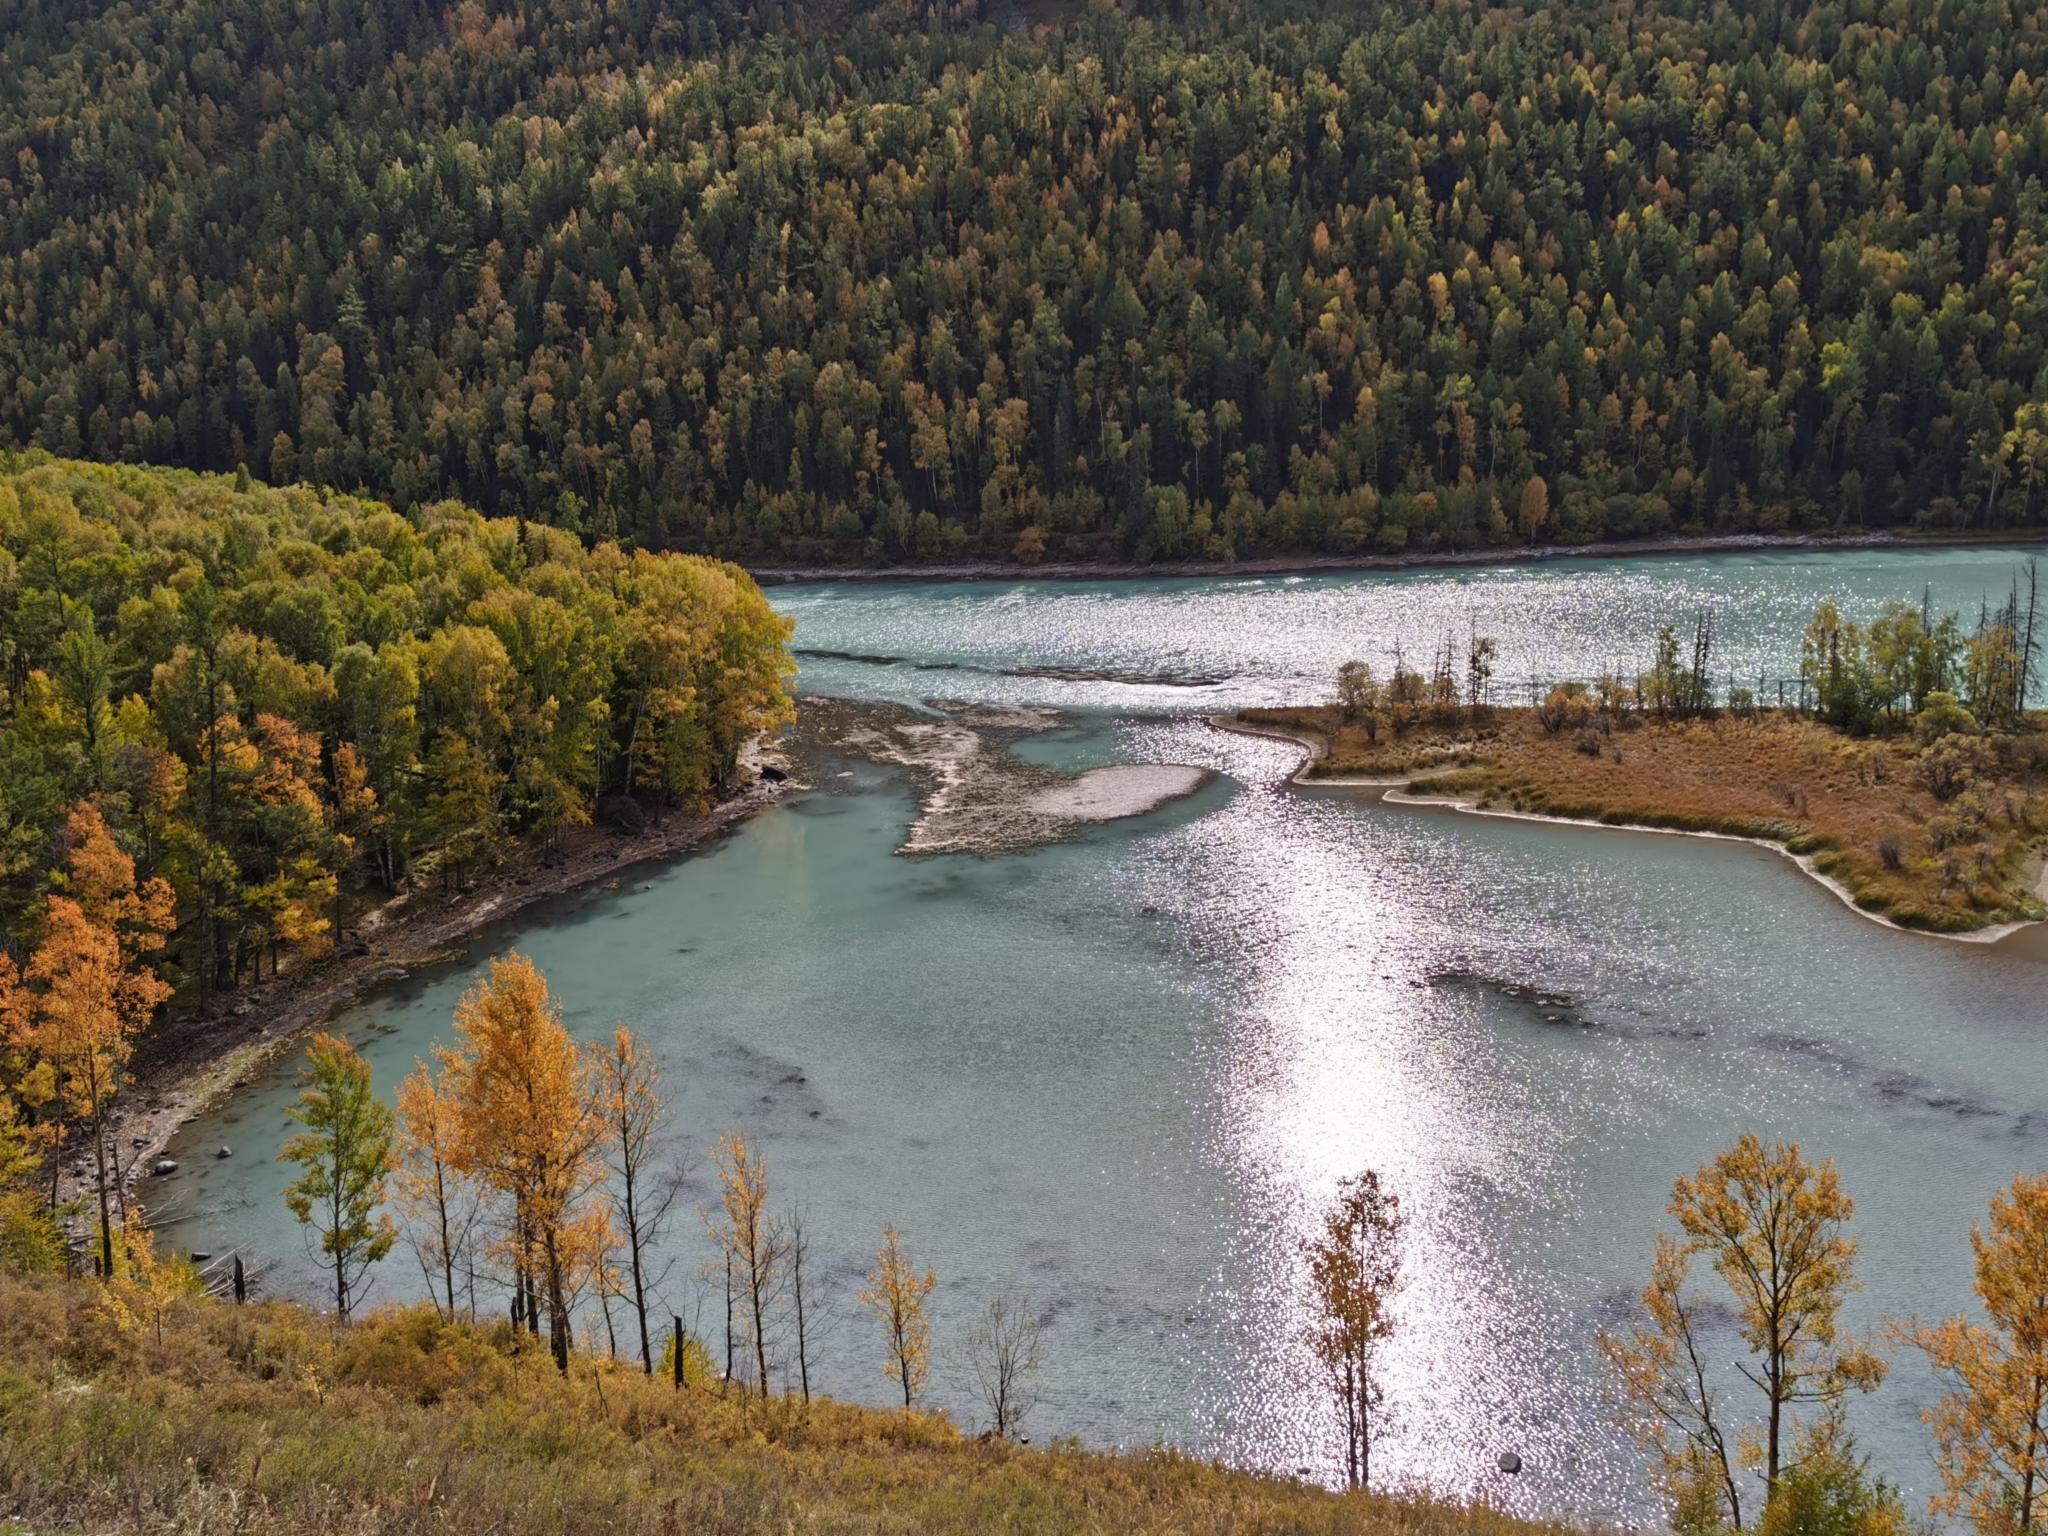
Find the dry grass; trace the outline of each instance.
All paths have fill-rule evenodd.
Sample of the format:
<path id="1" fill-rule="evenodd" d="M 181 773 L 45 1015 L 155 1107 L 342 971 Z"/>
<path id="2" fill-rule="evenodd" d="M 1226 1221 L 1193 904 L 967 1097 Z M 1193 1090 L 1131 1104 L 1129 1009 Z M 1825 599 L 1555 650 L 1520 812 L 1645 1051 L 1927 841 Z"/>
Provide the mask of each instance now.
<path id="1" fill-rule="evenodd" d="M 565 1384 L 540 1348 L 521 1348 L 509 1327 L 448 1327 L 426 1309 L 385 1311 L 346 1331 L 290 1305 L 176 1304 L 163 1337 L 112 1328 L 90 1283 L 0 1284 L 0 1532 L 11 1518 L 34 1530 L 262 1532 L 267 1536 L 424 1532 L 509 1536 L 605 1532 L 1040 1533 L 1384 1533 L 1388 1536 L 1533 1536 L 1542 1530 L 1481 1509 L 1323 1492 L 1291 1481 L 1233 1472 L 1164 1452 L 1132 1455 L 1018 1448 L 966 1439 L 946 1421 L 817 1402 L 807 1410 L 670 1384 L 579 1356 Z"/>
<path id="2" fill-rule="evenodd" d="M 1547 734 L 1531 709 L 1496 710 L 1485 724 L 1423 725 L 1397 735 L 1383 726 L 1375 743 L 1332 708 L 1246 711 L 1247 722 L 1315 734 L 1327 744 L 1310 776 L 1411 776 L 1410 791 L 1472 800 L 1484 806 L 1607 823 L 1625 823 L 1766 838 L 1813 857 L 1817 869 L 1843 883 L 1859 906 L 1910 927 L 1954 933 L 2046 914 L 2033 884 L 2039 867 L 2036 845 L 2048 822 L 2048 736 L 2030 734 L 1950 747 L 1976 755 L 1962 791 L 1942 800 L 1928 786 L 1923 751 L 1908 737 L 1857 740 L 1802 716 L 1783 714 Z"/>

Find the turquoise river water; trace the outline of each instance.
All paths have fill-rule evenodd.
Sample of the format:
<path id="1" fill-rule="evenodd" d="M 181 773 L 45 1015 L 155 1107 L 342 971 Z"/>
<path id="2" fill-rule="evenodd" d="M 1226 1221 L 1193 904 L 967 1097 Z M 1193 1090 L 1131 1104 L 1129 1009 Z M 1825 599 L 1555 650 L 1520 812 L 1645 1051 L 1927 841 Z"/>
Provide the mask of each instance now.
<path id="1" fill-rule="evenodd" d="M 825 585 L 772 592 L 798 629 L 805 692 L 910 703 L 936 697 L 1059 706 L 1068 723 L 1019 749 L 1063 769 L 1120 761 L 1200 763 L 1220 776 L 1191 800 L 1017 856 L 895 857 L 916 802 L 899 776 L 849 760 L 701 854 L 484 935 L 460 961 L 389 988 L 343 1018 L 388 1091 L 448 1026 L 453 1001 L 488 956 L 516 945 L 543 965 L 579 1032 L 627 1022 L 656 1045 L 674 1095 L 676 1143 L 695 1167 L 662 1304 L 712 1333 L 705 1152 L 721 1130 L 742 1126 L 765 1147 L 778 1197 L 806 1205 L 838 1322 L 823 1355 L 827 1391 L 886 1403 L 879 1337 L 854 1298 L 885 1221 L 937 1270 L 935 1401 L 974 1421 L 964 1330 L 993 1287 L 1021 1288 L 1049 1313 L 1043 1399 L 1026 1432 L 1126 1445 L 1163 1441 L 1242 1463 L 1334 1477 L 1333 1435 L 1302 1348 L 1302 1239 L 1339 1176 L 1373 1166 L 1401 1192 L 1413 1219 L 1390 1381 L 1384 1476 L 1537 1511 L 1635 1522 L 1649 1510 L 1635 1453 L 1616 1430 L 1592 1336 L 1639 1288 L 1673 1179 L 1750 1128 L 1838 1159 L 1864 1249 L 1854 1323 L 1967 1307 L 1970 1221 L 2013 1172 L 2048 1162 L 2048 1057 L 2040 1047 L 2048 948 L 2037 929 L 1990 947 L 1904 935 L 1863 920 L 1773 852 L 1737 844 L 1489 819 L 1288 786 L 1292 748 L 1214 731 L 1200 717 L 1225 706 L 1326 696 L 1336 663 L 1479 629 L 1499 638 L 1504 683 L 1639 665 L 1658 624 L 1709 603 L 1735 680 L 1789 678 L 1812 601 L 1832 593 L 1854 614 L 1894 597 L 1969 608 L 2008 589 L 2019 554 L 1979 551 L 1650 559 L 1265 580 Z M 319 1299 L 315 1270 L 280 1198 L 289 1061 L 180 1134 L 180 1174 L 152 1186 L 179 1245 L 261 1260 L 269 1288 Z M 1934 1479 L 1920 1413 L 1932 1383 L 1905 1358 L 1852 1420 L 1878 1471 L 1922 1496 Z M 379 1296 L 416 1296 L 421 1281 L 401 1249 L 381 1268 Z M 1569 1006 L 1535 1006 L 1497 982 L 1555 990 Z M 1525 1463 L 1512 1481 L 1494 1469 L 1503 1449 Z"/>

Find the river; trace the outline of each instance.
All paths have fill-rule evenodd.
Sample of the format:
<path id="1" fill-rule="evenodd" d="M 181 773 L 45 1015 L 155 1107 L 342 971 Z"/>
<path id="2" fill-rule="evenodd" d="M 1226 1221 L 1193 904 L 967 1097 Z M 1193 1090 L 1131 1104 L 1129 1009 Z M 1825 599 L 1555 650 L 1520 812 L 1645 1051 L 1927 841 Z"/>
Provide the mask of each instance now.
<path id="1" fill-rule="evenodd" d="M 1064 842 L 1001 858 L 893 856 L 917 805 L 902 777 L 860 760 L 815 764 L 814 783 L 704 852 L 484 936 L 462 960 L 387 989 L 344 1018 L 387 1092 L 448 1026 L 454 1000 L 485 958 L 515 944 L 544 967 L 579 1033 L 627 1022 L 657 1046 L 693 1174 L 662 1303 L 712 1335 L 719 1308 L 702 1279 L 707 1148 L 733 1126 L 765 1146 L 777 1199 L 805 1205 L 837 1315 L 821 1378 L 828 1392 L 886 1403 L 880 1338 L 854 1297 L 886 1221 L 937 1271 L 935 1402 L 975 1419 L 963 1335 L 993 1287 L 1022 1289 L 1050 1314 L 1042 1401 L 1026 1432 L 1128 1446 L 1162 1441 L 1247 1464 L 1335 1476 L 1334 1443 L 1304 1355 L 1300 1242 L 1340 1176 L 1371 1166 L 1401 1193 L 1412 1223 L 1390 1378 L 1385 1477 L 1540 1512 L 1634 1522 L 1649 1509 L 1637 1454 L 1616 1430 L 1592 1336 L 1640 1287 L 1673 1180 L 1750 1128 L 1839 1161 L 1863 1249 L 1852 1323 L 1963 1310 L 1970 1300 L 1969 1224 L 2015 1171 L 2048 1162 L 2048 1062 L 2037 1043 L 2048 949 L 2037 930 L 1989 947 L 1900 934 L 1863 920 L 1773 852 L 1738 844 L 1480 818 L 1288 785 L 1293 749 L 1210 729 L 1206 711 L 1326 695 L 1336 663 L 1479 631 L 1497 637 L 1503 683 L 1641 666 L 1657 627 L 1713 606 L 1723 672 L 1748 683 L 1796 675 L 1798 638 L 1815 598 L 1833 594 L 1854 617 L 1893 597 L 1975 609 L 2005 593 L 2021 555 L 2005 550 L 1602 560 L 1495 569 L 1141 582 L 820 585 L 770 594 L 796 620 L 805 692 L 904 703 L 937 697 L 1059 707 L 1067 720 L 1017 750 L 1064 770 L 1120 761 L 1197 763 L 1220 776 L 1189 800 Z M 180 1174 L 152 1187 L 177 1245 L 261 1259 L 269 1289 L 319 1298 L 315 1269 L 282 1202 L 287 1061 L 179 1135 Z M 1925 1369 L 1905 1358 L 1851 1420 L 1876 1469 L 1922 1499 L 1932 1482 Z M 379 1272 L 380 1297 L 416 1296 L 421 1280 L 401 1247 Z"/>

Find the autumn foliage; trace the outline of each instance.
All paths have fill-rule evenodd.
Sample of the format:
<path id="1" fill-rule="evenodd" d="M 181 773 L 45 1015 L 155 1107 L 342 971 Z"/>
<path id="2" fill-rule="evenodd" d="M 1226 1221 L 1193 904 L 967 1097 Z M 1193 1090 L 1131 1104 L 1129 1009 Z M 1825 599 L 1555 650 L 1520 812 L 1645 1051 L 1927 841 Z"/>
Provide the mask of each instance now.
<path id="1" fill-rule="evenodd" d="M 575 1299 L 608 1259 L 612 1238 L 609 1206 L 597 1196 L 605 1174 L 606 1127 L 598 1092 L 598 1069 L 592 1053 L 571 1040 L 545 980 L 531 961 L 515 953 L 492 961 L 487 975 L 462 996 L 455 1013 L 456 1044 L 441 1057 L 453 1105 L 450 1165 L 495 1195 L 501 1207 L 492 1249 L 511 1270 L 522 1313 L 535 1328 L 543 1308 L 548 1321 L 550 1348 L 560 1369 L 567 1370 Z"/>
<path id="2" fill-rule="evenodd" d="M 594 25 L 581 10 L 415 5 L 362 16 L 253 0 L 195 9 L 36 10 L 16 20 L 0 66 L 0 433 L 59 453 L 371 488 L 408 512 L 453 495 L 576 531 L 766 560 L 1215 559 L 1886 524 L 1991 530 L 2040 522 L 2048 454 L 2039 281 L 2047 46 L 2033 9 L 2007 0 L 1931 0 L 1781 13 L 1676 0 L 1614 8 L 1218 3 L 1011 6 L 968 0 L 628 8 Z"/>
<path id="3" fill-rule="evenodd" d="M 65 850 L 52 892 L 43 907 L 39 936 L 24 966 L 0 950 L 0 1026 L 16 1067 L 11 1100 L 31 1112 L 34 1140 L 54 1158 L 75 1132 L 89 1138 L 99 1229 L 98 1267 L 104 1276 L 115 1273 L 115 1204 L 120 1200 L 121 1158 L 107 1134 L 107 1112 L 122 1086 L 136 1036 L 171 993 L 152 965 L 172 924 L 172 890 L 161 878 L 137 881 L 134 861 L 119 848 L 95 807 L 80 803 L 65 820 L 60 839 Z"/>
<path id="4" fill-rule="evenodd" d="M 1991 1200 L 1988 1221 L 1971 1232 L 1982 1321 L 1957 1316 L 1932 1325 L 1904 1322 L 1894 1330 L 1902 1341 L 1922 1351 L 1946 1384 L 1943 1396 L 1924 1411 L 1935 1441 L 1941 1490 L 1931 1503 L 1934 1514 L 1967 1520 L 1979 1536 L 2030 1536 L 2048 1526 L 2048 1174 L 2021 1175 Z"/>
<path id="5" fill-rule="evenodd" d="M 548 853 L 607 806 L 623 826 L 671 808 L 702 808 L 733 785 L 743 744 L 788 717 L 788 629 L 743 572 L 715 561 L 622 548 L 440 502 L 407 518 L 358 498 L 141 469 L 0 460 L 0 900 L 0 936 L 11 943 L 64 921 L 48 899 L 82 900 L 58 830 L 75 804 L 89 803 L 156 913 L 175 916 L 152 966 L 201 1007 L 297 953 L 324 951 L 350 928 L 352 905 L 422 884 L 461 884 L 520 846 Z"/>

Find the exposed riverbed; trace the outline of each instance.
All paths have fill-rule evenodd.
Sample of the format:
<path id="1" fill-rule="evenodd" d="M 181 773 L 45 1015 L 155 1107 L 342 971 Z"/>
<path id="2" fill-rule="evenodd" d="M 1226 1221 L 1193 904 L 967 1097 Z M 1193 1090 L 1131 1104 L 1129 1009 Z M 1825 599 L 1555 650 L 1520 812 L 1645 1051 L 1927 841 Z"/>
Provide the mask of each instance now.
<path id="1" fill-rule="evenodd" d="M 344 1019 L 388 1089 L 447 1027 L 455 997 L 487 955 L 515 942 L 544 966 L 581 1032 L 626 1020 L 657 1044 L 674 1092 L 678 1144 L 695 1159 L 729 1126 L 762 1138 L 780 1195 L 806 1203 L 842 1316 L 822 1373 L 828 1391 L 886 1401 L 879 1346 L 853 1295 L 886 1220 L 939 1272 L 937 1401 L 971 1413 L 960 1340 L 993 1285 L 1028 1288 L 1052 1311 L 1044 1401 L 1028 1430 L 1124 1444 L 1163 1440 L 1254 1464 L 1331 1473 L 1331 1448 L 1300 1345 L 1298 1242 L 1338 1176 L 1372 1165 L 1401 1190 L 1416 1219 L 1390 1398 L 1399 1420 L 1384 1463 L 1395 1476 L 1547 1511 L 1632 1519 L 1645 1505 L 1634 1455 L 1613 1431 L 1590 1336 L 1640 1285 L 1672 1179 L 1746 1129 L 1794 1136 L 1840 1162 L 1865 1248 L 1856 1320 L 1961 1309 L 1969 1297 L 1968 1224 L 2016 1169 L 2048 1163 L 2048 1066 L 2040 1042 L 2048 952 L 2037 929 L 1993 945 L 1951 945 L 1870 925 L 1765 848 L 1467 816 L 1290 782 L 1296 747 L 1213 730 L 1202 714 L 1326 693 L 1336 662 L 1481 629 L 1500 639 L 1506 680 L 1592 671 L 1646 654 L 1655 627 L 1712 600 L 1738 678 L 1791 676 L 1807 609 L 1825 593 L 1864 613 L 1889 596 L 1968 606 L 2005 590 L 2013 557 L 1979 551 L 1675 560 L 1264 580 L 781 588 L 773 596 L 798 622 L 808 690 L 896 707 L 847 717 L 803 752 L 800 789 L 705 853 L 489 933 L 461 959 L 384 990 Z M 282 1065 L 179 1138 L 180 1174 L 153 1186 L 180 1245 L 260 1258 L 269 1287 L 318 1294 L 279 1192 L 289 1073 Z M 1926 1490 L 1925 1375 L 1905 1360 L 1855 1423 L 1887 1477 Z M 919 745 L 994 777 L 954 804 L 1011 804 L 1048 825 L 963 855 L 914 846 L 954 776 Z M 664 1307 L 713 1323 L 695 1268 L 710 1252 L 694 1211 L 676 1227 Z M 401 1252 L 382 1268 L 383 1295 L 418 1290 Z M 1511 1485 L 1490 1469 L 1505 1448 L 1527 1465 Z"/>

